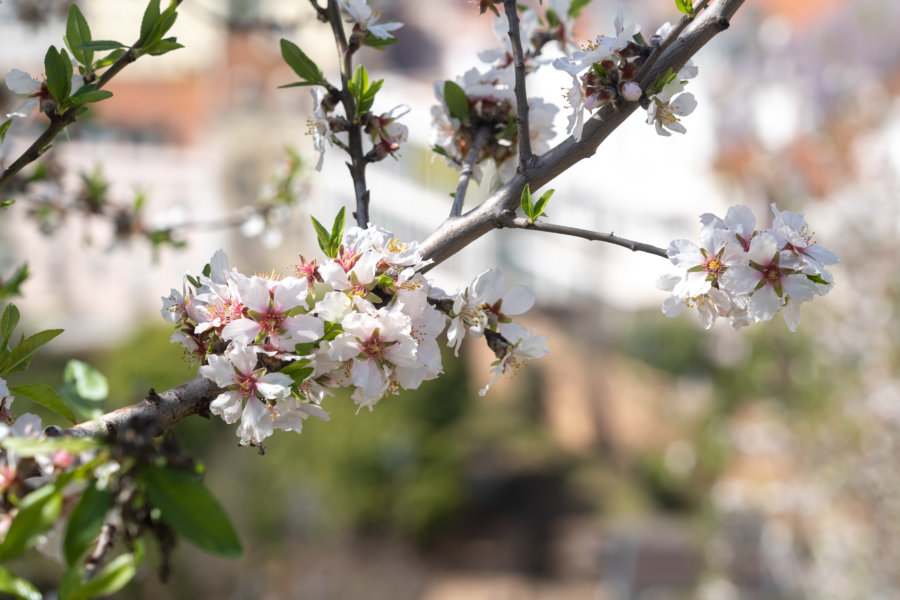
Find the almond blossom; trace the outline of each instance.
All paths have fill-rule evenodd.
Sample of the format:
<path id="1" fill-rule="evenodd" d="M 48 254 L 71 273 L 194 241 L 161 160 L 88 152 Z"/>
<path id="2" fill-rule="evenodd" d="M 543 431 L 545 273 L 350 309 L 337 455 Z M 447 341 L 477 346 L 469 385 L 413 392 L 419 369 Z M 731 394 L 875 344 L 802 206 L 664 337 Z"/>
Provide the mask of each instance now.
<path id="1" fill-rule="evenodd" d="M 341 7 L 349 16 L 348 22 L 352 22 L 363 31 L 368 31 L 373 35 L 381 39 L 387 39 L 395 37 L 390 33 L 402 27 L 404 23 L 396 22 L 391 22 L 380 24 L 376 24 L 381 16 L 380 11 L 375 10 L 368 6 L 366 0 L 349 0 L 345 1 L 341 0 L 339 3 Z"/>
<path id="2" fill-rule="evenodd" d="M 670 136 L 672 131 L 683 133 L 687 131 L 680 121 L 680 117 L 688 116 L 698 106 L 693 94 L 686 92 L 682 93 L 685 85 L 677 78 L 665 85 L 659 93 L 650 96 L 651 102 L 647 110 L 647 123 L 654 125 L 658 134 L 662 136 Z"/>

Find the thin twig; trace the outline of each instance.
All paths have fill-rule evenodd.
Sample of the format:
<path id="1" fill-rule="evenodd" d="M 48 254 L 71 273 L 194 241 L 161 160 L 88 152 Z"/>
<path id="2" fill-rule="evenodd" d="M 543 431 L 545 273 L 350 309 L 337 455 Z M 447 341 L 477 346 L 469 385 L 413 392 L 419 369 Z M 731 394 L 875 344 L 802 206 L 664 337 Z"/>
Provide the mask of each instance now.
<path id="1" fill-rule="evenodd" d="M 472 146 L 462 166 L 462 172 L 460 176 L 450 213 L 450 217 L 457 217 L 461 215 L 464 201 L 467 191 L 468 185 L 474 171 L 474 166 L 477 161 L 484 143 L 489 139 L 491 132 L 488 128 L 483 127 L 478 130 Z"/>
<path id="2" fill-rule="evenodd" d="M 95 549 L 86 560 L 83 581 L 87 581 L 91 579 L 100 568 L 106 563 L 109 552 L 112 550 L 116 540 L 116 526 L 110 522 L 105 522 L 102 526 L 98 537 L 96 541 Z"/>
<path id="3" fill-rule="evenodd" d="M 611 233 L 602 233 L 589 230 L 542 222 L 531 222 L 523 217 L 517 217 L 507 214 L 496 220 L 499 228 L 511 228 L 532 230 L 578 237 L 592 241 L 600 241 L 624 247 L 636 252 L 644 252 L 668 259 L 665 249 L 648 244 L 634 241 L 619 237 Z"/>
<path id="4" fill-rule="evenodd" d="M 349 44 L 345 33 L 337 0 L 328 0 L 328 19 L 331 25 L 337 46 L 341 68 L 342 89 L 339 94 L 346 117 L 351 122 L 347 130 L 348 138 L 347 151 L 351 159 L 347 164 L 353 181 L 356 201 L 355 219 L 359 227 L 367 228 L 369 219 L 369 204 L 370 194 L 366 184 L 365 171 L 367 165 L 362 140 L 362 126 L 356 114 L 357 107 L 355 99 L 349 90 L 349 82 L 353 75 L 352 57 L 356 49 Z"/>
<path id="5" fill-rule="evenodd" d="M 519 166 L 521 170 L 526 170 L 533 155 L 530 142 L 529 110 L 525 82 L 525 66 L 519 26 L 519 22 L 516 4 L 516 0 L 503 0 L 509 26 L 508 33 L 513 51 L 515 72 L 514 92 L 516 97 L 517 111 Z"/>

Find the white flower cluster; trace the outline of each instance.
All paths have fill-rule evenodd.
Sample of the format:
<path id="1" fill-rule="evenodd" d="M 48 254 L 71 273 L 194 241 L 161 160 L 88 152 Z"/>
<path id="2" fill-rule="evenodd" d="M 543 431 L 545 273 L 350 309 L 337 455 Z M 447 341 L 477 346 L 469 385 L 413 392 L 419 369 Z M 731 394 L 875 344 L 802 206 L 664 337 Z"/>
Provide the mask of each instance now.
<path id="1" fill-rule="evenodd" d="M 741 329 L 753 322 L 768 322 L 781 309 L 789 329 L 795 331 L 799 323 L 799 308 L 802 303 L 829 292 L 833 285 L 833 276 L 824 267 L 838 263 L 838 256 L 816 242 L 803 215 L 779 210 L 772 204 L 774 219 L 771 229 L 757 230 L 755 217 L 747 206 L 739 205 L 730 208 L 724 220 L 710 213 L 701 215 L 700 246 L 688 240 L 674 240 L 666 250 L 669 259 L 681 272 L 676 275 L 664 275 L 656 282 L 659 288 L 672 293 L 663 304 L 663 313 L 672 318 L 691 307 L 698 309 L 702 325 L 708 330 L 718 317 L 726 318 L 733 329 Z"/>
<path id="2" fill-rule="evenodd" d="M 430 144 L 444 156 L 450 166 L 460 169 L 474 144 L 479 131 L 486 128 L 490 134 L 475 160 L 475 165 L 487 161 L 493 161 L 496 171 L 495 177 L 501 182 L 507 181 L 515 174 L 517 153 L 518 135 L 516 124 L 516 101 L 514 93 L 514 69 L 511 63 L 505 67 L 492 68 L 484 72 L 472 68 L 455 81 L 466 95 L 469 108 L 467 123 L 452 115 L 444 94 L 444 81 L 435 82 L 435 95 L 440 104 L 432 107 L 432 127 Z M 533 152 L 539 154 L 546 152 L 554 135 L 553 120 L 558 108 L 539 98 L 529 98 L 528 102 L 529 108 L 529 135 Z M 475 179 L 480 182 L 482 174 L 476 165 Z"/>
<path id="3" fill-rule="evenodd" d="M 686 130 L 678 118 L 690 114 L 696 107 L 696 100 L 691 93 L 682 93 L 687 80 L 696 76 L 697 70 L 690 62 L 676 74 L 671 72 L 644 90 L 632 79 L 638 74 L 647 48 L 640 40 L 640 27 L 635 24 L 625 24 L 623 10 L 620 4 L 615 23 L 615 36 L 601 35 L 571 56 L 559 58 L 553 61 L 553 67 L 572 75 L 573 85 L 565 95 L 573 111 L 569 118 L 568 130 L 576 140 L 581 140 L 585 119 L 585 111 L 589 114 L 607 104 L 620 99 L 631 102 L 639 101 L 646 93 L 647 123 L 655 125 L 657 133 L 668 137 L 672 130 L 683 134 Z M 664 38 L 672 28 L 668 22 L 655 33 L 654 38 Z"/>
<path id="4" fill-rule="evenodd" d="M 447 295 L 430 284 L 418 270 L 427 265 L 416 243 L 402 244 L 386 231 L 373 226 L 348 230 L 334 258 L 308 262 L 302 258 L 293 276 L 244 275 L 229 267 L 225 253 L 218 251 L 200 277 L 186 276 L 183 291 L 174 290 L 163 302 L 162 316 L 179 327 L 171 339 L 185 347 L 187 353 L 205 363 L 199 372 L 224 390 L 211 404 L 210 411 L 230 423 L 240 422 L 237 433 L 243 445 L 258 445 L 276 429 L 299 431 L 307 416 L 329 419 L 320 402 L 336 387 L 352 387 L 354 403 L 370 408 L 386 395 L 396 395 L 400 389 L 414 389 L 443 373 L 437 338 L 450 321 L 449 344 L 457 350 L 466 332 L 477 337 L 488 331 L 498 361 L 494 366 L 495 379 L 504 372 L 516 372 L 525 360 L 536 358 L 548 352 L 542 338 L 513 323 L 509 316 L 522 313 L 533 305 L 534 294 L 518 286 L 507 290 L 501 272 L 492 269 L 480 275 L 458 295 Z"/>

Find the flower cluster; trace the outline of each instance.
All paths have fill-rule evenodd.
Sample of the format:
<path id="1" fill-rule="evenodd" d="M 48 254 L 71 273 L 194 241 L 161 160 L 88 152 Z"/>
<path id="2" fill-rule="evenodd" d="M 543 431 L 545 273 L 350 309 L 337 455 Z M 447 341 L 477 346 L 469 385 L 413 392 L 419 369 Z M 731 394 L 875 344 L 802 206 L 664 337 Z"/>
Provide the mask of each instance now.
<path id="1" fill-rule="evenodd" d="M 688 308 L 697 308 L 704 328 L 710 328 L 718 316 L 726 318 L 733 329 L 741 329 L 753 322 L 770 321 L 779 310 L 784 310 L 784 318 L 790 330 L 795 331 L 799 323 L 799 308 L 802 303 L 829 292 L 833 284 L 833 276 L 824 267 L 838 263 L 838 256 L 816 242 L 803 215 L 780 210 L 773 204 L 774 221 L 770 229 L 757 230 L 755 217 L 747 206 L 739 205 L 730 207 L 724 219 L 708 213 L 701 215 L 700 246 L 688 240 L 676 240 L 670 243 L 667 254 L 672 264 L 679 268 L 679 275 L 662 275 L 657 284 L 660 289 L 671 292 L 663 305 L 663 313 L 672 318 Z"/>
<path id="2" fill-rule="evenodd" d="M 163 301 L 162 316 L 179 327 L 171 339 L 184 346 L 186 354 L 204 363 L 199 373 L 223 389 L 209 409 L 228 423 L 240 422 L 237 432 L 242 445 L 258 445 L 276 429 L 300 432 L 303 421 L 311 415 L 327 421 L 329 415 L 320 407 L 324 397 L 337 387 L 351 387 L 354 403 L 371 409 L 378 401 L 403 389 L 413 389 L 443 373 L 438 337 L 450 321 L 447 343 L 457 350 L 466 332 L 477 338 L 489 332 L 491 346 L 497 357 L 494 380 L 505 372 L 516 372 L 525 360 L 537 358 L 548 352 L 542 338 L 513 323 L 509 315 L 519 315 L 533 305 L 534 294 L 518 285 L 507 289 L 500 271 L 486 270 L 459 294 L 449 295 L 432 286 L 419 271 L 431 262 L 423 258 L 416 243 L 403 244 L 381 228 L 350 228 L 331 256 L 320 261 L 303 259 L 290 276 L 244 275 L 229 266 L 224 252 L 218 251 L 199 277 L 186 276 L 182 291 L 174 290 Z"/>
<path id="3" fill-rule="evenodd" d="M 480 143 L 480 150 L 474 160 L 475 165 L 492 160 L 496 169 L 496 179 L 506 181 L 515 174 L 518 138 L 516 106 L 514 91 L 514 69 L 509 66 L 504 68 L 492 68 L 482 73 L 474 67 L 452 83 L 464 92 L 467 111 L 464 115 L 452 108 L 445 93 L 447 82 L 435 82 L 435 95 L 440 104 L 432 107 L 432 130 L 430 142 L 435 151 L 445 157 L 450 166 L 461 169 L 473 147 Z M 558 108 L 538 98 L 529 98 L 530 139 L 533 151 L 538 154 L 546 152 L 554 135 L 553 120 Z M 475 179 L 480 182 L 482 172 L 475 166 Z"/>
<path id="4" fill-rule="evenodd" d="M 52 113 L 56 106 L 56 102 L 48 90 L 46 81 L 39 81 L 23 70 L 14 68 L 6 74 L 5 82 L 8 89 L 13 93 L 26 96 L 26 101 L 5 115 L 7 118 L 18 117 L 23 118 L 28 116 L 39 105 L 42 112 Z M 81 74 L 76 69 L 71 78 L 71 90 L 73 94 L 84 85 L 84 80 Z M 78 64 L 73 61 L 74 66 Z"/>
<path id="5" fill-rule="evenodd" d="M 658 79 L 644 90 L 633 80 L 650 51 L 650 46 L 644 44 L 638 24 L 626 24 L 621 5 L 615 20 L 615 36 L 601 35 L 571 56 L 555 59 L 552 66 L 569 74 L 573 80 L 573 85 L 565 95 L 573 111 L 569 118 L 568 130 L 577 141 L 581 139 L 586 113 L 590 114 L 605 105 L 622 100 L 630 102 L 642 101 L 648 112 L 647 124 L 654 124 L 659 135 L 670 136 L 669 130 L 684 133 L 685 129 L 678 118 L 690 114 L 696 106 L 696 101 L 691 93 L 682 93 L 687 80 L 697 75 L 697 69 L 690 62 L 678 73 L 670 72 Z M 663 39 L 672 28 L 668 22 L 654 34 L 654 38 Z"/>

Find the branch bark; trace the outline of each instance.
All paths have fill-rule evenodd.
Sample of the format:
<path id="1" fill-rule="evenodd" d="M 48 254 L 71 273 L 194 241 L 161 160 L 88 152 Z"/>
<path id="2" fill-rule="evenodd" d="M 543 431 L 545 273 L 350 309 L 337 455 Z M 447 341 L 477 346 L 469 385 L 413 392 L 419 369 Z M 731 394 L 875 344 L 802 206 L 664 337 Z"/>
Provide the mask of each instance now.
<path id="1" fill-rule="evenodd" d="M 517 105 L 518 148 L 519 160 L 519 168 L 523 170 L 527 168 L 533 155 L 530 142 L 529 109 L 525 84 L 525 69 L 524 56 L 520 32 L 516 0 L 504 0 L 504 5 L 509 25 L 508 33 L 513 51 L 515 75 L 514 91 Z"/>

